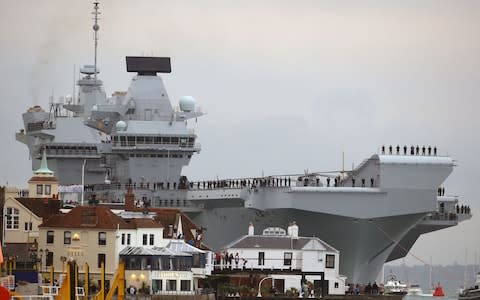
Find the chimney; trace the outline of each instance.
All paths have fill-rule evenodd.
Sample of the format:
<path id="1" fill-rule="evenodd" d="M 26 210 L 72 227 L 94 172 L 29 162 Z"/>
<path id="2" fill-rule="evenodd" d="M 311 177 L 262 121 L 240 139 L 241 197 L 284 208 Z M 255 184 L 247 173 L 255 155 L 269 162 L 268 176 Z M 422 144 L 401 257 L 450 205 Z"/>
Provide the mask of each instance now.
<path id="1" fill-rule="evenodd" d="M 248 230 L 248 234 L 249 236 L 253 236 L 254 234 L 254 226 L 252 222 L 250 222 L 249 225 Z"/>
<path id="2" fill-rule="evenodd" d="M 128 188 L 127 192 L 125 195 L 125 203 L 124 207 L 125 211 L 133 211 L 135 207 L 135 196 L 131 188 Z"/>
<path id="3" fill-rule="evenodd" d="M 299 228 L 295 221 L 293 222 L 292 223 L 290 227 L 289 225 L 290 231 L 290 235 L 292 239 L 298 239 Z"/>

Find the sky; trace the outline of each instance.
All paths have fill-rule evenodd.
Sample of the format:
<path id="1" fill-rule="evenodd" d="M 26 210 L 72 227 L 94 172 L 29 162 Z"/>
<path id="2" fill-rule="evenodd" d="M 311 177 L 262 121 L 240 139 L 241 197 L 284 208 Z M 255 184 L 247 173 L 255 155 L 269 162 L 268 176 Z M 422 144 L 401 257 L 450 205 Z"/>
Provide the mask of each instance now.
<path id="1" fill-rule="evenodd" d="M 480 125 L 480 2 L 456 0 L 450 1 L 284 1 L 280 0 L 212 1 L 141 1 L 105 0 L 100 3 L 101 16 L 99 37 L 98 64 L 107 94 L 127 89 L 132 75 L 125 71 L 125 55 L 168 56 L 172 58 L 172 73 L 163 76 L 171 100 L 175 105 L 181 96 L 192 95 L 207 114 L 199 119 L 196 128 L 202 150 L 183 171 L 190 179 L 210 179 L 220 177 L 260 176 L 264 174 L 296 174 L 305 171 L 341 170 L 343 151 L 346 166 L 355 166 L 378 151 L 382 145 L 436 145 L 440 154 L 452 155 L 457 165 L 444 185 L 447 195 L 458 195 L 462 204 L 471 206 L 474 218 L 457 226 L 422 236 L 411 250 L 414 255 L 435 264 L 464 263 L 466 250 L 470 264 L 480 255 L 480 200 L 477 196 L 480 165 L 480 142 L 478 136 Z M 72 93 L 74 68 L 93 62 L 92 2 L 86 1 L 12 1 L 0 0 L 0 122 L 3 145 L 0 149 L 0 185 L 25 186 L 31 175 L 31 164 L 26 146 L 15 141 L 15 132 L 23 127 L 21 115 L 31 105 L 47 106 L 49 97 L 57 98 Z M 406 264 L 422 264 L 409 254 L 405 259 Z"/>

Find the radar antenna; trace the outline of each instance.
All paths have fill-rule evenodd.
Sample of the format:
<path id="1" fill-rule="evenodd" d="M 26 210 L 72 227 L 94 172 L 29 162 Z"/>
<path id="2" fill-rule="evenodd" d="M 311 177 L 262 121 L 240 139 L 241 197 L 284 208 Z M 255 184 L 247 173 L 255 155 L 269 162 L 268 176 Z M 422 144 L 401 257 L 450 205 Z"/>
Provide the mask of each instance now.
<path id="1" fill-rule="evenodd" d="M 100 14 L 99 9 L 99 2 L 94 2 L 94 10 L 92 13 L 94 16 L 93 21 L 94 19 L 93 31 L 94 29 L 94 78 L 96 81 L 97 77 L 97 54 L 98 36 L 98 32 L 99 28 L 98 21 L 99 20 L 98 15 Z"/>

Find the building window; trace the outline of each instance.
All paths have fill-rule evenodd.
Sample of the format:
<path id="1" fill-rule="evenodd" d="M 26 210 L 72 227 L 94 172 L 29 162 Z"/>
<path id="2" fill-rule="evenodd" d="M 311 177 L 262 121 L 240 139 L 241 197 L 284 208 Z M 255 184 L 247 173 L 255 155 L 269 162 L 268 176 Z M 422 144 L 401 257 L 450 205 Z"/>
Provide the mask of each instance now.
<path id="1" fill-rule="evenodd" d="M 127 234 L 127 245 L 130 245 L 131 243 L 131 234 Z"/>
<path id="2" fill-rule="evenodd" d="M 189 291 L 191 290 L 190 286 L 191 282 L 190 280 L 181 280 L 181 284 L 180 289 L 182 291 Z"/>
<path id="3" fill-rule="evenodd" d="M 334 288 L 339 288 L 339 283 L 337 282 L 334 283 Z"/>
<path id="4" fill-rule="evenodd" d="M 98 258 L 97 267 L 100 268 L 101 268 L 102 263 L 103 263 L 105 267 L 106 263 L 106 255 L 101 253 L 100 253 L 98 254 Z"/>
<path id="5" fill-rule="evenodd" d="M 38 183 L 36 187 L 37 189 L 37 195 L 43 195 L 43 185 L 39 184 Z"/>
<path id="6" fill-rule="evenodd" d="M 64 244 L 71 244 L 71 232 L 69 231 L 65 231 L 64 234 Z"/>
<path id="7" fill-rule="evenodd" d="M 147 241 L 148 235 L 147 234 L 143 234 L 143 245 L 147 245 Z"/>
<path id="8" fill-rule="evenodd" d="M 327 254 L 326 257 L 325 267 L 328 268 L 335 268 L 335 255 Z"/>
<path id="9" fill-rule="evenodd" d="M 47 244 L 53 244 L 54 242 L 54 231 L 47 231 Z"/>
<path id="10" fill-rule="evenodd" d="M 11 207 L 7 207 L 6 214 L 6 229 L 19 229 L 19 210 L 16 208 Z"/>
<path id="11" fill-rule="evenodd" d="M 51 185 L 45 185 L 45 195 L 51 195 Z"/>
<path id="12" fill-rule="evenodd" d="M 265 252 L 259 252 L 258 255 L 258 265 L 261 266 L 265 265 Z"/>
<path id="13" fill-rule="evenodd" d="M 149 239 L 149 243 L 150 245 L 154 245 L 154 235 L 152 234 L 150 234 Z"/>
<path id="14" fill-rule="evenodd" d="M 121 237 L 121 244 L 124 245 L 125 243 L 125 234 L 123 233 Z"/>
<path id="15" fill-rule="evenodd" d="M 166 290 L 169 291 L 175 291 L 177 290 L 176 285 L 177 281 L 175 280 L 167 280 L 166 283 Z"/>
<path id="16" fill-rule="evenodd" d="M 27 231 L 32 231 L 32 222 L 25 222 L 24 225 L 24 230 Z"/>
<path id="17" fill-rule="evenodd" d="M 287 266 L 291 266 L 292 264 L 292 252 L 285 252 L 284 255 L 284 265 Z"/>
<path id="18" fill-rule="evenodd" d="M 106 245 L 106 238 L 107 240 L 106 232 L 99 232 L 98 235 L 98 245 Z"/>

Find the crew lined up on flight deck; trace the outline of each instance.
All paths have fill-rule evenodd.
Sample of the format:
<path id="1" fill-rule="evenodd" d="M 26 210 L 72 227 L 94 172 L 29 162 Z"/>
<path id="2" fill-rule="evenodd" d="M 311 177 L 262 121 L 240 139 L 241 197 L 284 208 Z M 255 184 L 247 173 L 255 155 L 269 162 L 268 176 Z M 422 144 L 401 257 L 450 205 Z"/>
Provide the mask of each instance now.
<path id="1" fill-rule="evenodd" d="M 470 214 L 471 212 L 470 207 L 466 205 L 460 205 L 462 206 L 456 205 L 456 210 L 457 214 Z"/>
<path id="2" fill-rule="evenodd" d="M 435 145 L 433 148 L 430 146 L 426 147 L 424 144 L 421 148 L 419 145 L 414 146 L 410 146 L 410 149 L 405 145 L 403 147 L 403 155 L 419 155 L 426 156 L 424 155 L 433 156 L 431 155 L 436 156 L 437 154 L 437 148 Z M 396 155 L 400 155 L 401 149 L 401 148 L 398 144 L 395 148 L 391 145 L 389 145 L 388 150 L 388 154 L 392 155 L 395 149 L 396 151 Z M 382 145 L 381 150 L 381 154 L 386 154 L 386 150 L 387 150 L 385 145 Z M 409 149 L 410 151 L 408 152 Z"/>
<path id="3" fill-rule="evenodd" d="M 141 183 L 131 182 L 124 185 L 125 189 L 131 188 L 135 190 L 138 189 L 166 190 L 187 189 L 206 189 L 229 188 L 238 188 L 277 187 L 292 187 L 292 179 L 289 177 L 264 178 L 228 180 L 206 181 L 190 182 L 175 182 Z M 325 183 L 327 187 L 341 187 L 341 176 L 333 177 L 333 183 L 331 177 L 327 177 L 324 183 L 320 179 L 316 176 L 314 184 L 310 184 L 310 178 L 305 178 L 299 177 L 296 185 L 299 186 L 299 181 L 301 186 L 321 186 Z M 111 189 L 112 184 L 98 184 L 94 185 L 85 185 L 85 191 L 90 191 L 90 192 L 108 189 Z M 361 187 L 367 187 L 367 179 L 363 178 L 360 179 Z M 370 187 L 375 187 L 375 181 L 373 177 L 369 181 Z M 123 185 L 119 183 L 118 183 L 112 185 L 116 185 L 117 189 L 122 189 Z M 356 187 L 356 179 L 352 177 L 352 186 Z"/>

